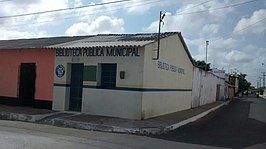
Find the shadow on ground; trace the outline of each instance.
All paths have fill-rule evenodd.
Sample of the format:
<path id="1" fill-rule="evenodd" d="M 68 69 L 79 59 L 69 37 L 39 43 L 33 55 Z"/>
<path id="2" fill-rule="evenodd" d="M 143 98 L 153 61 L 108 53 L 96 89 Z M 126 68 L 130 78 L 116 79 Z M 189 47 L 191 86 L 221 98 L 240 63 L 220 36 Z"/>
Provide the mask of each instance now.
<path id="1" fill-rule="evenodd" d="M 230 104 L 202 118 L 197 121 L 184 126 L 174 131 L 162 135 L 150 136 L 152 137 L 174 141 L 188 143 L 206 145 L 211 146 L 231 148 L 243 148 L 257 144 L 264 143 L 266 142 L 266 124 L 257 120 L 249 118 L 249 113 L 250 105 L 253 101 L 248 101 L 244 99 L 240 99 L 230 103 Z"/>

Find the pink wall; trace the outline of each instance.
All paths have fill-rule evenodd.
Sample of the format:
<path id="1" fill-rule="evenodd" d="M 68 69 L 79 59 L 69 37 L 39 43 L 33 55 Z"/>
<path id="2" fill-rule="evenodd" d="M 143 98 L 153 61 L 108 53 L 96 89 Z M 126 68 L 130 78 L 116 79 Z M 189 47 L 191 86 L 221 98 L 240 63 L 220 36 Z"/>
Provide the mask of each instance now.
<path id="1" fill-rule="evenodd" d="M 51 101 L 53 99 L 53 95 L 54 63 L 54 49 L 23 49 L 21 50 L 0 50 L 0 96 L 11 97 L 18 97 L 18 89 L 19 69 L 20 63 L 36 63 L 36 84 L 35 99 L 47 100 Z"/>

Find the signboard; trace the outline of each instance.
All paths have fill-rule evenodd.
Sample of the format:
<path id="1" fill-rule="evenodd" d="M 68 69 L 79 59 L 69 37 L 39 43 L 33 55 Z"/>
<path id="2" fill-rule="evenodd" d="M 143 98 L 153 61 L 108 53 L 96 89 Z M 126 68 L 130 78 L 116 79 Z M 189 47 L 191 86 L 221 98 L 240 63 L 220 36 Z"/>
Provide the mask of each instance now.
<path id="1" fill-rule="evenodd" d="M 172 64 L 169 64 L 165 62 L 158 61 L 157 66 L 157 68 L 168 71 L 180 74 L 185 74 L 185 70 L 182 68 L 176 66 Z"/>
<path id="2" fill-rule="evenodd" d="M 77 56 L 88 57 L 97 57 L 101 56 L 116 57 L 121 57 L 140 56 L 139 53 L 139 49 L 136 47 L 121 47 L 107 48 L 92 47 L 88 48 L 84 48 L 66 49 L 56 49 L 56 57 L 73 57 Z"/>
<path id="3" fill-rule="evenodd" d="M 56 76 L 60 78 L 64 76 L 65 72 L 65 67 L 63 65 L 59 65 L 57 66 L 55 72 L 56 70 Z"/>

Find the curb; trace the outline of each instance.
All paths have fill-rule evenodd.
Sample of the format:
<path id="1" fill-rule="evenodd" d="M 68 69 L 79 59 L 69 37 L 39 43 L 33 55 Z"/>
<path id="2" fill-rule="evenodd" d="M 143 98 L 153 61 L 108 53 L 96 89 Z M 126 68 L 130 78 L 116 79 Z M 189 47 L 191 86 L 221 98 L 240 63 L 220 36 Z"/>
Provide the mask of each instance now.
<path id="1" fill-rule="evenodd" d="M 187 124 L 195 121 L 205 116 L 211 112 L 212 112 L 216 110 L 225 105 L 229 104 L 230 101 L 226 101 L 228 102 L 225 102 L 222 104 L 208 110 L 202 113 L 187 119 L 175 124 L 165 127 L 164 131 L 166 132 L 175 130 L 176 129 Z"/>
<path id="2" fill-rule="evenodd" d="M 64 127 L 74 128 L 87 130 L 94 131 L 112 132 L 119 133 L 133 134 L 144 135 L 157 135 L 162 134 L 167 132 L 172 131 L 178 128 L 187 124 L 195 121 L 201 118 L 225 105 L 229 104 L 230 101 L 227 101 L 219 105 L 204 112 L 192 117 L 182 121 L 169 126 L 163 127 L 155 127 L 135 128 L 126 128 L 114 126 L 105 125 L 101 124 L 90 123 L 84 122 L 80 122 L 69 120 L 65 120 L 58 118 L 53 119 L 50 123 L 55 126 Z"/>
<path id="3" fill-rule="evenodd" d="M 7 120 L 15 120 L 22 121 L 31 122 L 35 122 L 43 119 L 49 116 L 51 116 L 57 113 L 58 112 L 53 113 L 43 114 L 32 115 L 24 114 L 15 113 L 5 112 L 0 112 L 0 119 Z"/>
<path id="4" fill-rule="evenodd" d="M 55 118 L 48 121 L 47 122 L 52 125 L 54 126 L 65 127 L 81 129 L 93 131 L 101 131 L 105 132 L 124 133 L 128 134 L 147 135 L 157 135 L 172 131 L 178 128 L 187 124 L 195 121 L 205 116 L 211 112 L 216 110 L 225 105 L 229 104 L 230 101 L 227 101 L 223 103 L 204 112 L 192 117 L 169 126 L 163 127 L 164 126 L 159 127 L 155 127 L 131 128 L 127 128 L 115 126 L 100 124 L 84 122 L 70 120 L 66 120 L 59 118 Z M 50 116 L 56 115 L 57 114 L 61 112 L 58 112 L 50 113 L 46 114 L 42 114 L 32 115 L 15 113 L 5 112 L 0 112 L 0 119 L 7 120 L 13 120 L 31 122 L 37 122 L 42 120 Z"/>
<path id="5" fill-rule="evenodd" d="M 156 127 L 152 128 L 127 128 L 114 126 L 99 124 L 84 122 L 80 122 L 69 120 L 65 120 L 58 118 L 51 120 L 50 123 L 55 126 L 64 127 L 74 128 L 87 130 L 94 131 L 110 132 L 117 133 L 135 134 L 142 135 L 161 134 L 163 133 L 163 128 Z"/>

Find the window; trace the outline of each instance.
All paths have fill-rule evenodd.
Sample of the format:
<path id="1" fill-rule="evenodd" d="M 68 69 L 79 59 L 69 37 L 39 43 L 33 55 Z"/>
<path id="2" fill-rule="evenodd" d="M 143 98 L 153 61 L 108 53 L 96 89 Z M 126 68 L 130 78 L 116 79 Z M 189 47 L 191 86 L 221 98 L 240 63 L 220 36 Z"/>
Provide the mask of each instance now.
<path id="1" fill-rule="evenodd" d="M 101 88 L 115 88 L 116 86 L 116 73 L 117 65 L 115 64 L 102 64 L 101 75 Z"/>
<path id="2" fill-rule="evenodd" d="M 96 66 L 90 65 L 92 66 L 84 66 L 83 75 L 83 81 L 96 81 L 96 74 L 97 66 Z"/>

